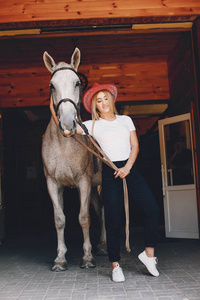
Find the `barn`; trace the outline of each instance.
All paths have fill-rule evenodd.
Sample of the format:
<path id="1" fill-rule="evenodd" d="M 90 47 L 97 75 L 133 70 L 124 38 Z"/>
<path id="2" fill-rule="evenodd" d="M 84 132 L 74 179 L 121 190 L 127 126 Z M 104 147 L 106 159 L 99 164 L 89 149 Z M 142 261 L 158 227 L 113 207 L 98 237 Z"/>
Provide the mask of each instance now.
<path id="1" fill-rule="evenodd" d="M 0 207 L 0 241 L 12 234 L 34 233 L 51 231 L 54 227 L 52 206 L 46 187 L 41 158 L 41 148 L 42 136 L 51 116 L 48 102 L 50 74 L 46 69 L 42 58 L 45 50 L 57 61 L 69 61 L 76 46 L 81 50 L 81 63 L 78 70 L 82 77 L 84 90 L 91 87 L 94 82 L 103 83 L 114 83 L 118 88 L 117 108 L 119 113 L 128 115 L 134 120 L 140 144 L 140 153 L 137 160 L 137 164 L 156 197 L 161 211 L 160 222 L 164 237 L 173 238 L 199 239 L 200 194 L 199 189 L 200 163 L 200 113 L 199 109 L 200 87 L 200 1 L 196 0 L 118 0 L 114 1 L 106 0 L 101 1 L 89 0 L 11 0 L 1 1 L 0 18 L 0 170 L 1 174 Z M 76 190 L 68 188 L 65 192 L 67 221 L 69 228 L 75 229 L 79 228 L 77 216 L 79 204 Z M 180 140 L 189 154 L 180 161 L 176 169 L 170 160 Z M 140 227 L 142 223 L 142 216 L 131 202 L 130 207 L 130 226 Z M 89 120 L 90 116 L 81 105 L 81 115 L 83 120 Z M 98 226 L 91 210 L 94 227 Z"/>

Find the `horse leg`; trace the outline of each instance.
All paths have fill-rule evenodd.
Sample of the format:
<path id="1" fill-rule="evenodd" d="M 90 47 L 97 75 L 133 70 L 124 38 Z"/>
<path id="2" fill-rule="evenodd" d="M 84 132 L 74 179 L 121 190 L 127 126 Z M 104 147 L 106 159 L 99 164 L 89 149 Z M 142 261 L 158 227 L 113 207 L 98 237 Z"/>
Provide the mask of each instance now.
<path id="1" fill-rule="evenodd" d="M 97 247 L 97 255 L 107 255 L 106 236 L 105 222 L 104 213 L 104 208 L 101 202 L 100 193 L 99 188 L 97 193 L 97 187 L 93 188 L 95 187 L 92 188 L 91 197 L 91 203 L 93 206 L 99 220 L 101 231 L 100 239 L 98 244 Z"/>
<path id="2" fill-rule="evenodd" d="M 81 264 L 80 265 L 81 268 L 92 268 L 96 267 L 96 265 L 93 256 L 91 252 L 92 248 L 90 240 L 89 230 L 90 226 L 90 221 L 89 208 L 90 204 L 91 188 L 91 184 L 82 180 L 83 181 L 79 184 L 80 202 L 79 222 L 82 228 L 83 236 L 83 249 L 84 253 Z"/>
<path id="3" fill-rule="evenodd" d="M 54 220 L 57 233 L 57 256 L 55 260 L 54 259 L 54 264 L 52 268 L 52 271 L 65 271 L 67 268 L 67 262 L 65 256 L 67 249 L 65 243 L 64 237 L 65 221 L 65 216 L 63 212 L 63 193 L 64 187 L 55 183 L 51 178 L 47 178 L 47 185 L 49 193 L 50 196 L 52 201 L 54 212 Z"/>

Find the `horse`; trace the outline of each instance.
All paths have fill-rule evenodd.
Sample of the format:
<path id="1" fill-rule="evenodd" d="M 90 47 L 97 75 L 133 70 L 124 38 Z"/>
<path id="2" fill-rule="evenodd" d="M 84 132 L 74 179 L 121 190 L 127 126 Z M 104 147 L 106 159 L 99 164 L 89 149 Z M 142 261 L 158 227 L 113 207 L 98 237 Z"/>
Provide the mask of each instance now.
<path id="1" fill-rule="evenodd" d="M 46 179 L 48 192 L 52 201 L 54 212 L 54 221 L 57 234 L 57 256 L 51 271 L 63 271 L 67 269 L 67 262 L 65 257 L 67 250 L 65 243 L 64 233 L 65 227 L 65 216 L 63 210 L 63 192 L 65 186 L 78 188 L 80 201 L 79 222 L 82 229 L 83 237 L 83 256 L 80 265 L 81 268 L 91 268 L 96 266 L 94 258 L 92 254 L 92 248 L 89 234 L 90 222 L 90 216 L 89 212 L 90 202 L 92 203 L 101 223 L 101 234 L 98 249 L 106 252 L 105 242 L 106 244 L 104 221 L 103 223 L 102 204 L 96 199 L 99 197 L 91 197 L 92 188 L 101 185 L 101 171 L 94 173 L 94 164 L 93 155 L 89 152 L 72 137 L 66 138 L 63 134 L 64 129 L 68 129 L 75 135 L 78 110 L 81 100 L 80 93 L 81 82 L 77 72 L 80 61 L 80 51 L 77 47 L 72 54 L 70 64 L 63 62 L 56 64 L 53 58 L 45 51 L 43 55 L 44 64 L 48 70 L 52 75 L 50 85 L 54 108 L 60 125 L 57 127 L 52 117 L 46 129 L 42 143 L 42 157 L 44 172 Z M 76 139 L 87 145 L 88 141 L 86 135 L 76 135 Z"/>

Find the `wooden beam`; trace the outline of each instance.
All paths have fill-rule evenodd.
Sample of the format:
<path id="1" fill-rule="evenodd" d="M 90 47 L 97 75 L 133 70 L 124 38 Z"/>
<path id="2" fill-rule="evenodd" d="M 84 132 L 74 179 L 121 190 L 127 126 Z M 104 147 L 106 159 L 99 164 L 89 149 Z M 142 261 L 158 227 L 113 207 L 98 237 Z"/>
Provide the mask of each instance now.
<path id="1" fill-rule="evenodd" d="M 163 29 L 191 29 L 193 25 L 193 23 L 191 22 L 182 22 L 178 23 L 171 23 L 153 24 L 136 24 L 132 25 L 132 29 L 135 30 L 145 30 L 145 31 L 150 29 L 151 30 L 156 29 L 154 30 Z"/>
<path id="2" fill-rule="evenodd" d="M 62 37 L 72 37 L 91 36 L 120 35 L 129 35 L 150 34 L 161 33 L 184 32 L 191 31 L 193 23 L 191 22 L 180 22 L 178 23 L 173 23 L 151 24 L 143 24 L 129 25 L 129 29 L 107 29 L 101 30 L 93 28 L 92 30 L 88 28 L 80 30 L 75 30 L 77 29 L 71 30 L 59 29 L 51 31 L 52 30 L 33 29 L 29 29 L 23 30 L 25 29 L 13 30 L 4 30 L 0 31 L 0 35 L 1 39 L 5 39 L 10 36 L 20 39 L 24 38 L 25 34 L 27 39 L 33 39 L 37 34 L 37 38 L 41 39 L 45 38 Z"/>
<path id="3" fill-rule="evenodd" d="M 57 1 L 51 0 L 36 1 L 30 0 L 10 0 L 8 1 L 1 1 L 0 20 L 0 24 L 12 23 L 14 29 L 15 23 L 22 22 L 32 22 L 47 21 L 51 23 L 51 27 L 56 27 L 52 23 L 52 21 L 61 20 L 78 20 L 81 25 L 81 20 L 88 20 L 93 19 L 98 24 L 100 20 L 120 18 L 142 18 L 166 16 L 170 17 L 181 16 L 200 16 L 200 1 L 194 0 L 142 0 L 118 0 L 114 1 L 108 0 L 103 0 L 99 1 L 93 0 L 69 0 L 71 1 L 61 0 Z"/>
<path id="4" fill-rule="evenodd" d="M 38 36 L 41 32 L 41 29 L 24 29 L 22 30 L 18 30 L 0 31 L 0 37 L 7 36 L 11 36 L 22 35 L 22 36 L 26 35 L 30 36 L 35 35 L 37 34 Z"/>

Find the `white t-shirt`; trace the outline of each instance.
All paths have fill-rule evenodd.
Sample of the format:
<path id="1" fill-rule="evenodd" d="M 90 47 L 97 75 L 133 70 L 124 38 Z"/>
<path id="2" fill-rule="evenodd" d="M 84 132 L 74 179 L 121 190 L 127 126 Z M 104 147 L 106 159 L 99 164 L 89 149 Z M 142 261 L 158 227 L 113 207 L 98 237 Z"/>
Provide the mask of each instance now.
<path id="1" fill-rule="evenodd" d="M 120 161 L 128 159 L 131 151 L 130 138 L 130 131 L 136 130 L 132 120 L 129 116 L 123 115 L 116 115 L 116 120 L 110 121 L 103 119 L 96 120 L 93 131 L 92 130 L 93 121 L 91 120 L 82 123 L 88 128 L 89 134 L 93 136 L 99 144 L 102 149 L 111 161 Z"/>

